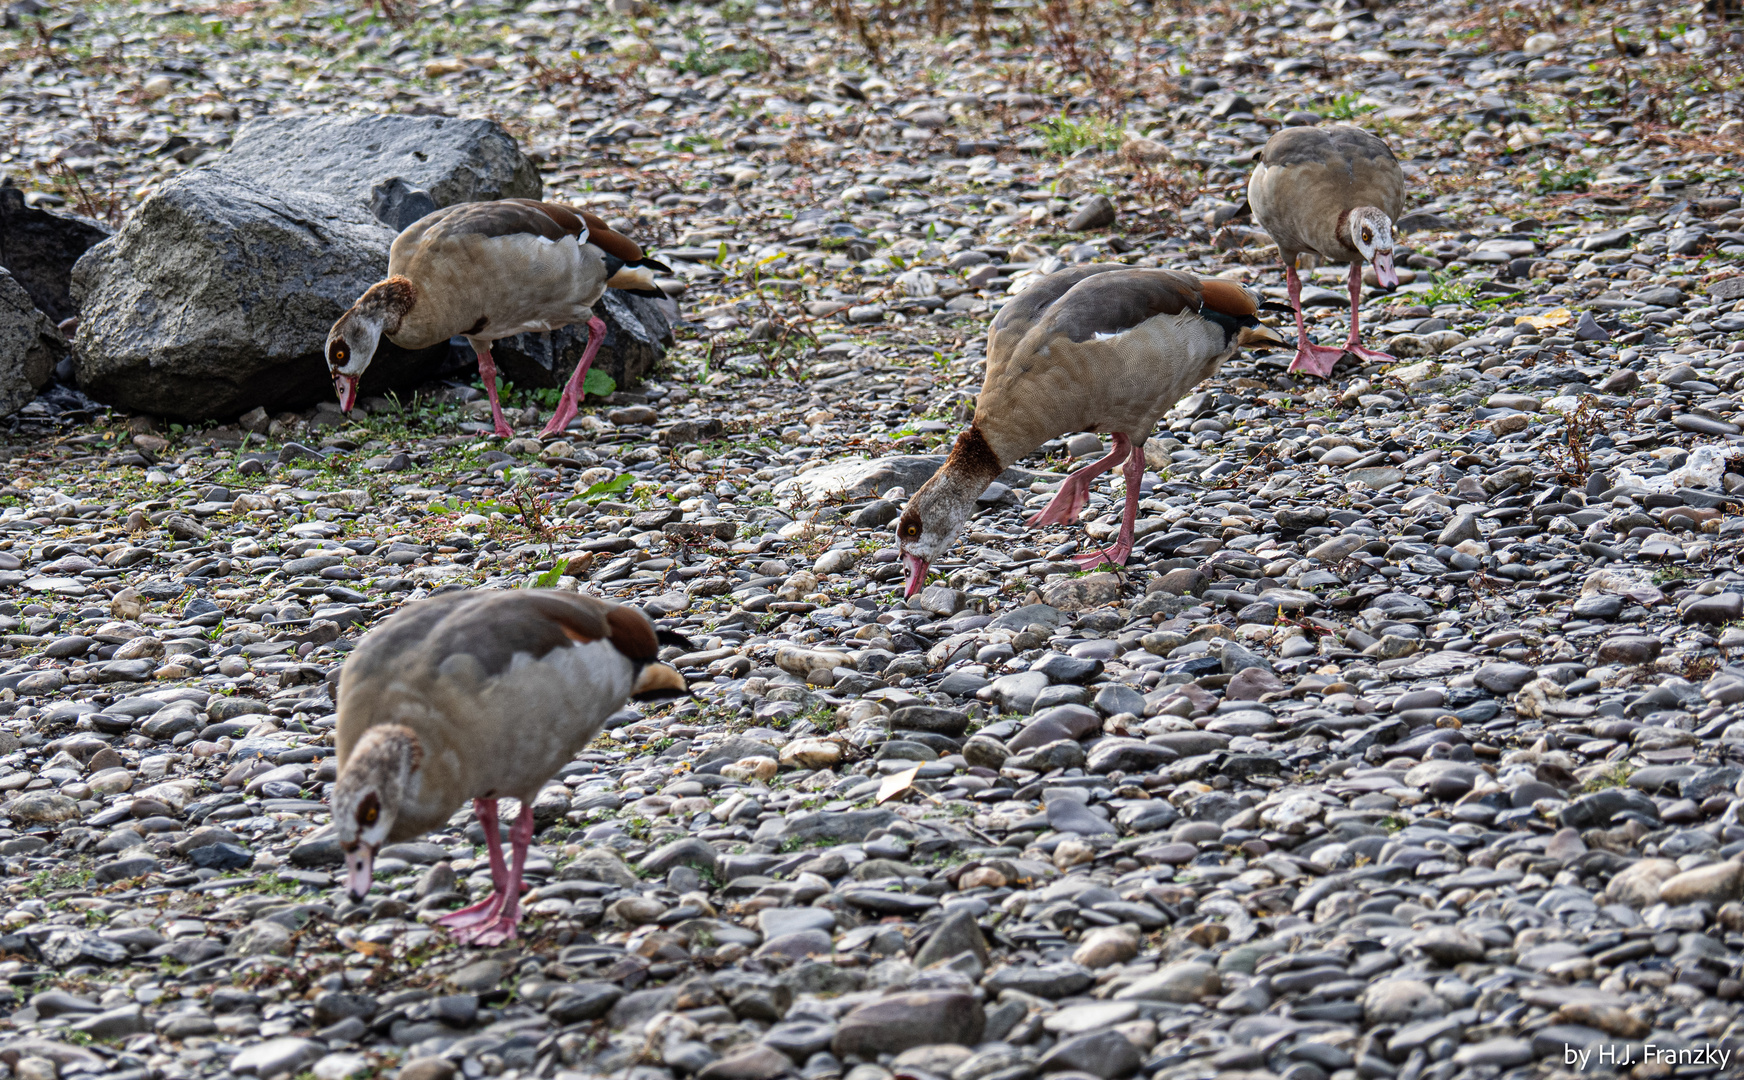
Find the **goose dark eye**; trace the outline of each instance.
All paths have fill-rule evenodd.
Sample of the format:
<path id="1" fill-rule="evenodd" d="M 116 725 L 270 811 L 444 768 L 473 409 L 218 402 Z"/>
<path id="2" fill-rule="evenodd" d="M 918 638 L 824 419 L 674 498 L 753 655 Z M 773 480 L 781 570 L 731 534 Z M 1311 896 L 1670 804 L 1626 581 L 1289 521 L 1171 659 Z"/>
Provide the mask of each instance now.
<path id="1" fill-rule="evenodd" d="M 1373 238 L 1373 234 L 1367 230 L 1365 230 L 1363 236 L 1364 242 L 1367 243 L 1372 242 Z"/>
<path id="2" fill-rule="evenodd" d="M 918 525 L 911 524 L 903 528 L 902 533 L 905 538 L 913 539 L 919 536 L 921 531 Z"/>
<path id="3" fill-rule="evenodd" d="M 333 360 L 337 363 L 342 364 L 346 362 L 348 358 L 348 350 L 343 347 L 339 347 L 334 350 L 333 355 Z"/>

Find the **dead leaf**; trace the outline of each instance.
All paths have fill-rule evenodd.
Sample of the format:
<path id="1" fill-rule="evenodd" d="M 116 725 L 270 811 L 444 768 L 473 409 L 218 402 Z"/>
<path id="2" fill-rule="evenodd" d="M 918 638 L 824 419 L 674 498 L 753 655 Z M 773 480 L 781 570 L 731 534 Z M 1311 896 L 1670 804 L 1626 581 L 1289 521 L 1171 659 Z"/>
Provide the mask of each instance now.
<path id="1" fill-rule="evenodd" d="M 355 951 L 363 955 L 380 958 L 389 956 L 391 952 L 390 946 L 384 943 L 362 940 L 350 942 L 350 947 Z"/>
<path id="2" fill-rule="evenodd" d="M 917 765 L 911 768 L 884 777 L 875 802 L 882 804 L 897 798 L 913 789 L 913 783 L 921 766 Z"/>
<path id="3" fill-rule="evenodd" d="M 1539 330 L 1565 326 L 1575 321 L 1575 315 L 1567 308 L 1557 308 L 1540 315 L 1529 315 L 1516 317 L 1516 325 L 1526 325 Z"/>

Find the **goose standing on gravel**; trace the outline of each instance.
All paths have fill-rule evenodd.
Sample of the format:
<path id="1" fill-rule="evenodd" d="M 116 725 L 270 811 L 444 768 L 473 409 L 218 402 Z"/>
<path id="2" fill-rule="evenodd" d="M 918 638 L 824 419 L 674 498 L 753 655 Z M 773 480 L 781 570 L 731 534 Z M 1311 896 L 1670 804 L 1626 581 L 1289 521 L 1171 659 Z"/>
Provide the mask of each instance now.
<path id="1" fill-rule="evenodd" d="M 1284 128 L 1268 139 L 1248 186 L 1248 202 L 1257 221 L 1278 245 L 1296 322 L 1298 351 L 1290 367 L 1326 378 L 1345 351 L 1372 360 L 1391 361 L 1390 355 L 1359 346 L 1359 314 L 1363 264 L 1372 262 L 1380 285 L 1390 288 L 1399 283 L 1394 263 L 1393 223 L 1403 211 L 1404 176 L 1391 150 L 1382 140 L 1354 126 Z M 1302 310 L 1297 262 L 1305 255 L 1333 262 L 1349 262 L 1350 334 L 1342 349 L 1314 345 L 1309 339 Z"/>
<path id="2" fill-rule="evenodd" d="M 945 552 L 974 510 L 977 498 L 1004 469 L 1049 439 L 1073 431 L 1113 432 L 1113 452 L 1069 476 L 1048 506 L 1028 522 L 1031 526 L 1074 521 L 1086 502 L 1092 479 L 1123 464 L 1127 496 L 1118 541 L 1108 550 L 1076 557 L 1080 565 L 1124 564 L 1131 551 L 1147 437 L 1163 413 L 1244 346 L 1281 345 L 1283 339 L 1257 319 L 1254 297 L 1236 283 L 1168 270 L 1094 264 L 1048 275 L 1002 308 L 990 328 L 986 374 L 969 429 L 960 435 L 943 468 L 915 493 L 897 523 L 898 542 L 908 568 L 907 595 L 920 590 L 931 562 Z"/>
<path id="3" fill-rule="evenodd" d="M 640 610 L 553 589 L 449 593 L 407 606 L 362 642 L 345 665 L 339 687 L 337 746 L 339 773 L 331 799 L 334 826 L 347 865 L 347 890 L 360 902 L 370 887 L 374 857 L 384 844 L 408 840 L 443 825 L 469 799 L 484 830 L 495 890 L 485 900 L 437 919 L 463 941 L 497 945 L 515 936 L 523 870 L 533 831 L 533 800 L 547 781 L 591 740 L 626 699 L 684 694 L 683 676 L 654 658 L 664 637 Z M 516 798 L 522 808 L 510 832 L 512 863 L 504 861 L 495 801 L 500 797 Z"/>
<path id="4" fill-rule="evenodd" d="M 383 335 L 408 350 L 427 348 L 455 336 L 465 336 L 475 351 L 498 436 L 513 435 L 500 409 L 490 342 L 525 332 L 545 332 L 583 321 L 589 328 L 585 351 L 543 435 L 562 432 L 576 413 L 586 374 L 607 330 L 592 310 L 608 286 L 648 296 L 664 296 L 654 284 L 653 271 L 671 272 L 663 265 L 646 257 L 636 243 L 614 231 L 593 214 L 561 204 L 521 198 L 451 205 L 419 219 L 399 234 L 390 248 L 389 276 L 366 291 L 331 329 L 326 347 L 327 360 L 342 410 L 354 406 L 359 383 Z"/>

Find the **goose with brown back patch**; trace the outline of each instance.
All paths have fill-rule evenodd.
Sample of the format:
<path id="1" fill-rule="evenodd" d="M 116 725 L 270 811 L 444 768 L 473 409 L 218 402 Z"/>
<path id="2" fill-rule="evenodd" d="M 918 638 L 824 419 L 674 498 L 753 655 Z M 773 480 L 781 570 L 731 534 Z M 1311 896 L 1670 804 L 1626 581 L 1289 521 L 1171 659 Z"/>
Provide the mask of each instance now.
<path id="1" fill-rule="evenodd" d="M 608 287 L 659 298 L 653 271 L 671 272 L 593 214 L 558 203 L 509 199 L 452 205 L 425 216 L 402 231 L 391 246 L 387 279 L 372 286 L 333 326 L 326 344 L 327 360 L 342 409 L 350 411 L 382 335 L 408 350 L 426 348 L 460 335 L 472 345 L 490 402 L 496 435 L 513 435 L 500 410 L 490 342 L 525 332 L 543 332 L 585 322 L 589 337 L 583 354 L 543 435 L 563 431 L 576 414 L 586 374 L 606 334 L 606 325 L 592 311 Z"/>
<path id="2" fill-rule="evenodd" d="M 1248 201 L 1255 218 L 1278 245 L 1296 322 L 1298 351 L 1290 367 L 1327 378 L 1345 352 L 1370 360 L 1391 361 L 1393 356 L 1359 346 L 1359 314 L 1363 264 L 1372 262 L 1380 285 L 1390 288 L 1399 284 L 1394 262 L 1394 222 L 1403 211 L 1404 175 L 1390 148 L 1380 139 L 1353 126 L 1287 127 L 1270 137 L 1248 185 Z M 1309 340 L 1302 309 L 1298 263 L 1305 268 L 1320 260 L 1349 263 L 1350 332 L 1342 349 L 1315 345 Z"/>
<path id="3" fill-rule="evenodd" d="M 1123 564 L 1130 555 L 1144 461 L 1143 446 L 1161 414 L 1245 346 L 1280 346 L 1281 338 L 1257 319 L 1255 299 L 1236 283 L 1168 270 L 1091 264 L 1046 276 L 1002 307 L 989 332 L 987 371 L 969 429 L 960 435 L 944 466 L 914 494 L 897 523 L 898 542 L 908 569 L 907 595 L 920 590 L 931 562 L 947 550 L 975 508 L 977 498 L 1001 472 L 1051 438 L 1074 431 L 1112 432 L 1113 452 L 1066 478 L 1054 500 L 1028 523 L 1033 526 L 1074 521 L 1086 503 L 1093 478 L 1123 466 L 1127 497 L 1118 540 L 1110 549 L 1076 557 L 1080 565 Z"/>
<path id="4" fill-rule="evenodd" d="M 527 852 L 533 833 L 533 801 L 545 784 L 589 742 L 626 700 L 684 694 L 686 684 L 677 670 L 655 661 L 660 644 L 690 644 L 655 627 L 641 611 L 573 593 L 551 590 L 453 592 L 408 605 L 363 640 L 342 669 L 336 738 L 339 771 L 331 799 L 334 827 L 347 866 L 347 890 L 360 902 L 370 887 L 375 856 L 385 844 L 409 840 L 444 825 L 469 800 L 485 832 L 494 889 L 489 898 L 438 919 L 463 941 L 493 945 L 513 938 L 520 917 L 519 898 Z M 504 860 L 497 813 L 498 797 L 514 798 L 522 807 L 510 831 L 511 859 Z"/>

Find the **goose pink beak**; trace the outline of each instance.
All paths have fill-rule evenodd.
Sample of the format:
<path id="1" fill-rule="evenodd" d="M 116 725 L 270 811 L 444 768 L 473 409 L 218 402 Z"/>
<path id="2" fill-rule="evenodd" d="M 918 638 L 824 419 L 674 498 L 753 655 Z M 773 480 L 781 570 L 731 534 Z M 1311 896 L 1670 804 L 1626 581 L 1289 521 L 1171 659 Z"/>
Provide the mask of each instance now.
<path id="1" fill-rule="evenodd" d="M 339 402 L 343 412 L 350 412 L 355 405 L 359 386 L 359 377 L 345 374 L 334 374 L 334 385 Z"/>
<path id="2" fill-rule="evenodd" d="M 904 554 L 903 558 L 909 568 L 905 593 L 905 597 L 912 597 L 921 589 L 925 581 L 929 566 L 926 560 L 912 554 Z"/>
<path id="3" fill-rule="evenodd" d="M 366 844 L 359 843 L 356 848 L 345 853 L 347 891 L 354 902 L 362 902 L 371 887 L 373 874 L 373 850 Z"/>
<path id="4" fill-rule="evenodd" d="M 1393 252 L 1389 250 L 1377 252 L 1373 260 L 1373 264 L 1379 284 L 1386 288 L 1396 288 L 1399 282 L 1394 262 Z"/>

